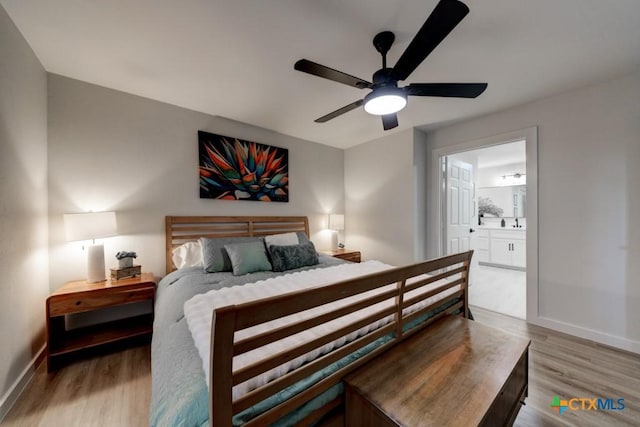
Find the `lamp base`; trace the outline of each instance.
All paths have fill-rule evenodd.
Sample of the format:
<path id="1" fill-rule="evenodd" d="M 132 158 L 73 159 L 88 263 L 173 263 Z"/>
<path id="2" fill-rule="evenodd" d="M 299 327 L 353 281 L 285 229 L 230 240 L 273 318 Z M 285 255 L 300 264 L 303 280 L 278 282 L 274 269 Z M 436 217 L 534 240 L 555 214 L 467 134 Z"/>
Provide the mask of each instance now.
<path id="1" fill-rule="evenodd" d="M 338 237 L 339 232 L 334 230 L 331 234 L 332 234 L 332 242 L 331 249 L 335 251 L 336 250 L 339 248 L 339 235 Z"/>
<path id="2" fill-rule="evenodd" d="M 100 244 L 95 245 L 91 245 L 87 247 L 87 283 L 92 283 L 101 282 L 106 280 L 105 272 L 104 249 L 104 245 Z"/>

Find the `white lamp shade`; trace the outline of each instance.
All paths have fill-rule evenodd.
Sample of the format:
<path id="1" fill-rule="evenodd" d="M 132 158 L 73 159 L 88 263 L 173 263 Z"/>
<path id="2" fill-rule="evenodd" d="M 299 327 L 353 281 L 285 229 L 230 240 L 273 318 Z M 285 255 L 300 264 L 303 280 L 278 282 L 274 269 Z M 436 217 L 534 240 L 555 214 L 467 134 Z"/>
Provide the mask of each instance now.
<path id="1" fill-rule="evenodd" d="M 65 232 L 67 241 L 89 240 L 114 236 L 117 234 L 117 230 L 116 215 L 114 211 L 108 212 L 95 212 L 75 214 L 65 214 L 64 217 Z"/>
<path id="2" fill-rule="evenodd" d="M 332 230 L 344 230 L 344 215 L 342 214 L 330 214 L 329 217 L 329 223 L 328 228 Z"/>

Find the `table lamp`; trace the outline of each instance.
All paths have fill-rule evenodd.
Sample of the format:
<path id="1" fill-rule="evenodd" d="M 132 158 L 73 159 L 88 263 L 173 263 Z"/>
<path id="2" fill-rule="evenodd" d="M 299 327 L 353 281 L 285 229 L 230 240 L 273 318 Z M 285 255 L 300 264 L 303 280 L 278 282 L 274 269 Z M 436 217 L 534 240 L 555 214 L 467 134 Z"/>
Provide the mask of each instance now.
<path id="1" fill-rule="evenodd" d="M 65 214 L 64 218 L 65 232 L 67 241 L 78 241 L 91 240 L 92 244 L 87 246 L 87 283 L 93 283 L 100 282 L 106 280 L 105 275 L 105 267 L 104 248 L 103 244 L 95 244 L 95 239 L 115 236 L 117 233 L 116 212 L 88 212 L 90 213 L 70 214 Z"/>
<path id="2" fill-rule="evenodd" d="M 336 233 L 332 233 L 332 250 L 337 250 L 341 246 L 338 241 L 339 241 L 339 232 L 344 230 L 344 214 L 329 214 L 329 221 L 328 228 Z"/>

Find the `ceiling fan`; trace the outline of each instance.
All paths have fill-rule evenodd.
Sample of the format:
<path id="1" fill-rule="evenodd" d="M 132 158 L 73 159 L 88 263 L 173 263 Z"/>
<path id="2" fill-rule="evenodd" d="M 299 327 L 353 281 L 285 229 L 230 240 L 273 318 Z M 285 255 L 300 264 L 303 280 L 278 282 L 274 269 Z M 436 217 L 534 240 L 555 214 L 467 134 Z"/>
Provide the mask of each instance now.
<path id="1" fill-rule="evenodd" d="M 384 131 L 398 126 L 397 112 L 406 106 L 408 96 L 426 96 L 472 98 L 479 96 L 487 87 L 487 83 L 412 83 L 404 87 L 398 87 L 398 81 L 406 80 L 409 76 L 461 21 L 469 13 L 469 8 L 459 0 L 441 0 L 437 5 L 393 68 L 387 68 L 386 55 L 395 39 L 394 33 L 387 31 L 379 33 L 373 38 L 373 45 L 382 56 L 382 68 L 373 74 L 372 83 L 345 73 L 305 59 L 296 62 L 294 69 L 360 89 L 372 89 L 364 98 L 347 105 L 319 118 L 314 122 L 323 123 L 328 121 L 363 105 L 368 114 L 381 115 Z"/>

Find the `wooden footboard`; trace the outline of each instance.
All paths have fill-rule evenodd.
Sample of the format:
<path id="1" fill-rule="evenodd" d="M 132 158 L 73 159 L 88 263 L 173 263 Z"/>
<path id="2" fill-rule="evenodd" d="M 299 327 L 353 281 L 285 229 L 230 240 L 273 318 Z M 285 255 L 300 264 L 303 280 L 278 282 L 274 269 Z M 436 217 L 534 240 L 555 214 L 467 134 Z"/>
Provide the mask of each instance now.
<path id="1" fill-rule="evenodd" d="M 305 390 L 252 419 L 246 425 L 269 425 L 340 382 L 347 374 L 408 337 L 425 328 L 435 320 L 450 314 L 459 314 L 468 318 L 468 273 L 473 250 L 413 265 L 393 269 L 318 288 L 296 292 L 243 304 L 215 309 L 212 327 L 210 378 L 210 423 L 215 426 L 231 426 L 233 416 L 383 337 L 388 340 L 354 361 L 330 374 Z M 383 309 L 348 322 L 338 329 L 234 371 L 233 357 L 385 301 L 392 302 Z M 389 315 L 393 315 L 393 321 L 303 365 L 235 400 L 232 396 L 232 387 L 359 329 Z M 389 289 L 360 299 L 356 302 L 329 309 L 319 315 L 234 342 L 235 332 L 293 314 L 384 287 L 389 285 Z M 316 419 L 344 402 L 339 398 L 325 405 L 311 415 Z M 439 299 L 409 313 L 402 313 L 406 309 L 434 296 Z M 419 296 L 412 292 L 429 285 Z M 418 326 L 406 328 L 414 323 Z M 426 314 L 433 314 L 425 320 Z"/>

